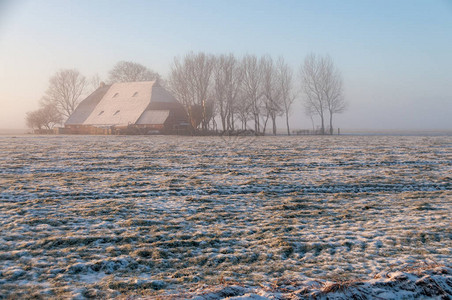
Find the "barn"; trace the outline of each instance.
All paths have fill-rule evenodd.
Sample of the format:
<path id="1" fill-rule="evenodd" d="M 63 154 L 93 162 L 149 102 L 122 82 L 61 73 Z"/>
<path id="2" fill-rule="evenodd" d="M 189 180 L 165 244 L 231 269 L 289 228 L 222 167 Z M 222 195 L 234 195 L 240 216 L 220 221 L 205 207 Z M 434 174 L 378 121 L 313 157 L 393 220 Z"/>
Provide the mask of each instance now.
<path id="1" fill-rule="evenodd" d="M 180 133 L 188 129 L 187 115 L 183 106 L 165 89 L 156 81 L 149 81 L 145 82 L 129 82 L 115 83 L 111 85 L 106 85 L 102 83 L 98 89 L 81 102 L 67 120 L 62 133 L 73 134 L 141 134 L 164 133 Z"/>

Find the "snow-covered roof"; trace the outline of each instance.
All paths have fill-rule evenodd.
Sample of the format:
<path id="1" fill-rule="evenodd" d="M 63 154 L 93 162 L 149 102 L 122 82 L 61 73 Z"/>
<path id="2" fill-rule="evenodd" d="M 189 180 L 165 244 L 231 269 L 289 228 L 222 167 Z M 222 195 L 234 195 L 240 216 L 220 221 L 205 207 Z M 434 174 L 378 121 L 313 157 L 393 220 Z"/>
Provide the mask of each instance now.
<path id="1" fill-rule="evenodd" d="M 169 116 L 169 111 L 164 108 L 157 110 L 151 110 L 150 103 L 178 103 L 175 98 L 155 81 L 148 81 L 146 82 L 134 82 L 116 83 L 107 87 L 100 99 L 92 95 L 96 94 L 100 94 L 101 87 L 81 103 L 74 113 L 68 120 L 67 125 L 72 125 L 76 124 L 98 126 L 126 126 L 130 124 L 163 124 Z M 97 101 L 91 100 L 87 100 L 94 97 Z"/>
<path id="2" fill-rule="evenodd" d="M 76 125 L 81 124 L 89 117 L 93 110 L 101 100 L 110 87 L 110 85 L 105 85 L 100 87 L 96 90 L 79 104 L 75 111 L 71 114 L 65 123 L 67 125 Z"/>

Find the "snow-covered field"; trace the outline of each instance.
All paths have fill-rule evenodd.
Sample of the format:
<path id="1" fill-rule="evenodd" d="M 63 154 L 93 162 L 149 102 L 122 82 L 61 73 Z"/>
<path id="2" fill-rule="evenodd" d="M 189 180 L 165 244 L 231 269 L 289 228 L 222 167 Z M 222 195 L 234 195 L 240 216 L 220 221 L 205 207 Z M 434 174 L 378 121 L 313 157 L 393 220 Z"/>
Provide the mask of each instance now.
<path id="1" fill-rule="evenodd" d="M 228 288 L 242 290 L 235 295 L 281 297 L 290 288 L 278 289 L 282 282 L 300 282 L 312 288 L 318 283 L 339 282 L 414 275 L 402 273 L 421 262 L 440 266 L 435 276 L 443 275 L 445 285 L 440 288 L 452 294 L 452 137 L 405 137 L 363 136 L 241 137 L 109 136 L 2 136 L 0 142 L 0 298 L 15 298 L 41 296 L 45 298 L 138 296 L 201 295 L 215 286 L 233 285 Z M 378 295 L 378 288 L 375 297 L 391 297 L 384 290 Z M 213 293 L 211 298 L 236 294 Z M 420 290 L 406 296 L 419 296 Z"/>

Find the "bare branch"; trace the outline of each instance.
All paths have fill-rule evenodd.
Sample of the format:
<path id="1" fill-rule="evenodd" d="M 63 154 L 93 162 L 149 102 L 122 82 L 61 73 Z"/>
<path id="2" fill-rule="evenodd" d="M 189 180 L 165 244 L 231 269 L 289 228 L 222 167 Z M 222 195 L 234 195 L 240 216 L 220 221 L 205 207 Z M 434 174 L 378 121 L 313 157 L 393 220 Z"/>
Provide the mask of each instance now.
<path id="1" fill-rule="evenodd" d="M 140 64 L 132 62 L 124 61 L 119 61 L 109 73 L 109 83 L 124 82 L 151 81 L 156 80 L 160 78 L 159 74 L 144 66 Z"/>
<path id="2" fill-rule="evenodd" d="M 203 130 L 207 130 L 211 119 L 213 118 L 214 108 L 214 103 L 209 98 L 211 86 L 212 86 L 211 79 L 214 67 L 214 57 L 201 52 L 197 54 L 191 53 L 187 54 L 181 62 L 178 58 L 174 59 L 168 84 L 170 89 L 178 100 L 185 106 L 191 121 L 192 125 L 195 129 L 201 124 Z"/>
<path id="3" fill-rule="evenodd" d="M 255 134 L 259 134 L 261 130 L 260 116 L 262 109 L 262 102 L 261 104 L 263 93 L 262 91 L 263 87 L 263 75 L 262 66 L 255 55 L 245 55 L 242 60 L 243 76 L 243 83 L 242 87 L 243 93 L 243 100 L 248 102 L 248 105 L 252 114 L 254 118 Z"/>
<path id="4" fill-rule="evenodd" d="M 36 111 L 28 112 L 26 116 L 26 123 L 29 128 L 41 130 L 43 128 L 49 130 L 53 128 L 57 124 L 61 124 L 63 120 L 61 113 L 58 111 L 57 107 L 51 104 L 46 104 Z"/>
<path id="5" fill-rule="evenodd" d="M 74 69 L 59 70 L 55 75 L 50 78 L 49 82 L 49 86 L 42 100 L 44 104 L 51 104 L 57 108 L 65 117 L 69 117 L 75 109 L 81 100 L 81 97 L 84 93 L 88 84 L 85 77 L 76 70 Z"/>
<path id="6" fill-rule="evenodd" d="M 342 81 L 340 73 L 334 66 L 332 59 L 328 56 L 322 57 L 317 57 L 313 54 L 311 54 L 306 57 L 303 65 L 300 69 L 300 77 L 302 85 L 302 90 L 304 94 L 304 104 L 307 114 L 311 115 L 315 112 L 321 119 L 321 133 L 325 135 L 325 127 L 324 120 L 326 111 L 329 115 L 330 124 L 329 129 L 331 135 L 333 132 L 333 123 L 332 125 L 333 114 L 344 112 L 346 105 L 343 95 L 342 86 Z"/>
<path id="7" fill-rule="evenodd" d="M 215 59 L 213 94 L 213 99 L 215 99 L 219 112 L 222 124 L 223 131 L 234 131 L 234 117 L 237 112 L 238 114 L 238 100 L 242 83 L 242 70 L 238 61 L 232 54 L 227 55 L 221 55 Z"/>
<path id="8" fill-rule="evenodd" d="M 293 103 L 296 97 L 295 93 L 293 91 L 293 71 L 284 60 L 281 56 L 277 62 L 276 68 L 277 72 L 278 82 L 281 96 L 281 100 L 284 110 L 286 120 L 287 134 L 290 135 L 289 116 L 291 109 Z"/>

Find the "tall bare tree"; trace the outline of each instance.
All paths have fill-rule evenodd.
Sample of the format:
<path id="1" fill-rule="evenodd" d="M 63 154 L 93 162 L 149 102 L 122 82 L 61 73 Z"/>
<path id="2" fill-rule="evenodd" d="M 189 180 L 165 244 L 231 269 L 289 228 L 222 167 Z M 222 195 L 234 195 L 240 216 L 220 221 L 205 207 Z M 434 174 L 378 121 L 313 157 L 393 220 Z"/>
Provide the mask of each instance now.
<path id="1" fill-rule="evenodd" d="M 109 73 L 109 83 L 124 82 L 151 81 L 156 80 L 160 78 L 159 74 L 144 66 L 140 64 L 134 62 L 124 61 L 119 61 L 113 68 Z"/>
<path id="2" fill-rule="evenodd" d="M 203 130 L 207 130 L 210 122 L 213 116 L 214 108 L 213 102 L 209 99 L 211 84 L 211 78 L 213 73 L 214 61 L 213 56 L 202 52 L 197 54 L 191 53 L 187 54 L 181 61 L 179 58 L 174 58 L 168 83 L 170 89 L 176 97 L 185 107 L 191 120 L 192 125 L 195 129 L 201 124 Z M 196 115 L 199 114 L 198 109 L 201 113 L 200 124 L 194 121 L 199 118 L 194 118 L 196 109 Z"/>
<path id="3" fill-rule="evenodd" d="M 209 99 L 210 90 L 211 86 L 211 79 L 213 71 L 214 64 L 214 60 L 213 56 L 202 52 L 201 53 L 188 55 L 186 57 L 186 62 L 193 64 L 193 72 L 194 86 L 196 97 L 197 104 L 201 106 L 202 110 L 202 129 L 207 131 L 209 122 L 213 116 L 213 108 L 214 104 L 212 100 Z"/>
<path id="4" fill-rule="evenodd" d="M 66 70 L 61 70 L 51 77 L 49 81 L 49 86 L 42 100 L 44 104 L 51 104 L 59 110 L 64 117 L 69 117 L 75 109 L 81 100 L 81 97 L 84 93 L 88 84 L 86 78 L 74 69 L 64 69 Z"/>
<path id="5" fill-rule="evenodd" d="M 196 129 L 201 121 L 201 117 L 197 118 L 194 110 L 193 109 L 196 104 L 196 99 L 194 89 L 193 90 L 192 85 L 193 78 L 191 78 L 190 66 L 185 64 L 183 60 L 182 62 L 179 58 L 175 57 L 172 64 L 171 68 L 171 72 L 167 84 L 168 88 L 181 103 L 182 103 L 186 110 L 192 127 Z"/>
<path id="6" fill-rule="evenodd" d="M 272 132 L 274 136 L 277 132 L 276 122 L 276 118 L 283 113 L 282 92 L 282 88 L 280 75 L 274 63 L 272 58 L 269 56 L 264 56 L 261 60 L 262 67 L 263 73 L 263 97 L 265 117 L 264 126 L 264 135 L 267 120 L 270 117 L 272 121 Z"/>
<path id="7" fill-rule="evenodd" d="M 342 82 L 340 72 L 336 69 L 332 60 L 329 56 L 322 57 L 311 54 L 306 57 L 300 71 L 300 76 L 302 85 L 302 89 L 305 95 L 304 102 L 305 109 L 310 113 L 315 112 L 321 118 L 321 134 L 325 134 L 325 113 L 329 113 L 330 126 L 329 133 L 333 134 L 333 114 L 342 112 L 346 109 L 346 104 L 343 97 Z"/>
<path id="8" fill-rule="evenodd" d="M 287 134 L 290 135 L 289 116 L 291 109 L 293 103 L 296 97 L 293 88 L 293 72 L 292 70 L 281 56 L 276 63 L 276 70 L 281 97 L 281 100 L 286 120 Z"/>
<path id="9" fill-rule="evenodd" d="M 221 55 L 215 58 L 213 98 L 216 102 L 222 125 L 223 131 L 233 131 L 235 126 L 234 122 L 234 118 L 237 111 L 237 102 L 240 91 L 242 80 L 242 70 L 238 61 L 232 54 L 227 55 Z"/>
<path id="10" fill-rule="evenodd" d="M 263 88 L 263 77 L 262 64 L 260 64 L 258 58 L 254 55 L 245 55 L 242 60 L 243 79 L 243 83 L 242 88 L 245 101 L 249 101 L 250 110 L 254 119 L 255 134 L 257 135 L 260 134 L 261 128 L 260 116 L 262 109 L 262 104 L 261 102 L 263 94 L 262 90 Z"/>
<path id="11" fill-rule="evenodd" d="M 319 115 L 321 122 L 321 134 L 325 134 L 324 116 L 325 106 L 325 102 L 323 94 L 322 85 L 322 67 L 321 58 L 317 58 L 314 54 L 310 54 L 305 58 L 304 63 L 300 69 L 301 87 L 304 94 L 305 95 L 304 102 L 305 109 L 309 110 L 311 112 L 315 112 Z"/>
<path id="12" fill-rule="evenodd" d="M 342 78 L 339 70 L 335 67 L 333 62 L 330 56 L 323 57 L 323 67 L 324 71 L 322 81 L 323 79 L 323 89 L 326 105 L 327 110 L 329 114 L 329 133 L 333 135 L 333 114 L 337 113 L 341 113 L 345 111 L 347 104 L 344 99 Z"/>

